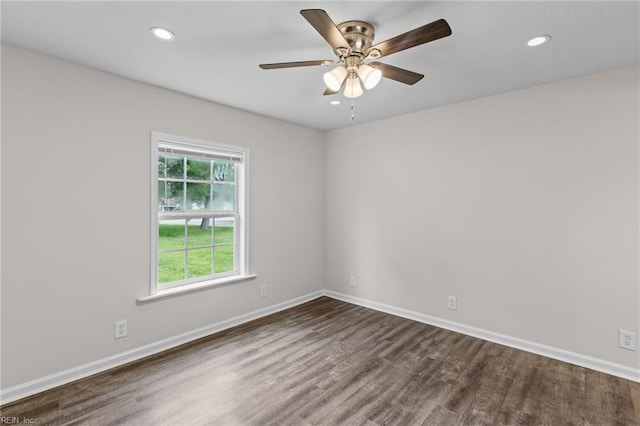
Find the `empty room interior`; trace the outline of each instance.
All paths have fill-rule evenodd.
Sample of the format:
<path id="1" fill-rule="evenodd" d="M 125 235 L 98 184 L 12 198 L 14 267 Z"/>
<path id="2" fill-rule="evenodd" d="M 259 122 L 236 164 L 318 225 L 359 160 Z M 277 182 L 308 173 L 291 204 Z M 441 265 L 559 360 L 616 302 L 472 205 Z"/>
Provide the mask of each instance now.
<path id="1" fill-rule="evenodd" d="M 295 1 L 39 2 L 1 1 L 1 424 L 186 425 L 535 425 L 539 424 L 640 425 L 640 1 L 301 2 Z"/>

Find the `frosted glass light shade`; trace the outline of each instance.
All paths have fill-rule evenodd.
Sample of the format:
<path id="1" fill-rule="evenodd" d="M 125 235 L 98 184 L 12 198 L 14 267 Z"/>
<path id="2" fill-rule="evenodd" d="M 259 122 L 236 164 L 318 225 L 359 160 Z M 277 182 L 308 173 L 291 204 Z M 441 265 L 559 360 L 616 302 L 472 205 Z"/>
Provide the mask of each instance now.
<path id="1" fill-rule="evenodd" d="M 382 72 L 378 69 L 376 69 L 366 64 L 362 64 L 358 69 L 358 75 L 362 81 L 366 89 L 371 89 L 375 87 L 380 81 L 382 77 Z"/>
<path id="2" fill-rule="evenodd" d="M 331 71 L 327 72 L 323 75 L 323 79 L 327 87 L 331 90 L 335 92 L 339 91 L 341 87 L 343 82 L 347 75 L 347 70 L 343 66 L 339 66 Z"/>
<path id="3" fill-rule="evenodd" d="M 344 92 L 345 97 L 351 98 L 355 98 L 360 96 L 364 93 L 361 87 L 360 82 L 358 78 L 349 78 L 346 83 L 345 87 Z"/>

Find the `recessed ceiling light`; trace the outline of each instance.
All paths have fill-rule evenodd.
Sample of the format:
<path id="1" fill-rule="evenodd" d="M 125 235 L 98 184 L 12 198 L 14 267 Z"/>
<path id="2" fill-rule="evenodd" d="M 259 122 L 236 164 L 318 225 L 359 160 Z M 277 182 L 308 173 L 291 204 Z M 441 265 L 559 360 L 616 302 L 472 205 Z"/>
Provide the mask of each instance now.
<path id="1" fill-rule="evenodd" d="M 332 105 L 339 105 L 341 102 L 338 100 L 333 100 L 329 103 Z"/>
<path id="2" fill-rule="evenodd" d="M 527 43 L 528 47 L 534 47 L 539 46 L 546 43 L 550 41 L 551 37 L 547 35 L 542 35 L 531 38 Z"/>
<path id="3" fill-rule="evenodd" d="M 171 40 L 175 39 L 175 37 L 174 33 L 167 29 L 159 27 L 152 27 L 150 30 L 151 34 L 158 38 L 162 40 Z"/>

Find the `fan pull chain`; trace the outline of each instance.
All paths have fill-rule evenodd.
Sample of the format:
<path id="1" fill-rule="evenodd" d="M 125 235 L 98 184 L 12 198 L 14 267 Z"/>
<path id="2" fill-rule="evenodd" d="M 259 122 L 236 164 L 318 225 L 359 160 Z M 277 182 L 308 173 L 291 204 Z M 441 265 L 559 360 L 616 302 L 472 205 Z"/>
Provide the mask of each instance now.
<path id="1" fill-rule="evenodd" d="M 351 119 L 352 121 L 355 120 L 354 103 L 353 98 L 351 101 L 351 107 L 350 105 L 351 113 Z"/>

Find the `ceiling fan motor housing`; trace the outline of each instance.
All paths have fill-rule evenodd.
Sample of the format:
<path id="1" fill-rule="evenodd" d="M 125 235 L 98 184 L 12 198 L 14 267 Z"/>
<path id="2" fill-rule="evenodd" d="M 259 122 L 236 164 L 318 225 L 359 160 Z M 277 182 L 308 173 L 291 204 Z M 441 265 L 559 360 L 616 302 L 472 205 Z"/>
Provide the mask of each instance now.
<path id="1" fill-rule="evenodd" d="M 362 21 L 346 21 L 336 26 L 349 44 L 348 49 L 340 47 L 335 49 L 336 54 L 340 57 L 346 67 L 358 67 L 366 57 L 370 55 L 370 51 L 373 44 L 375 34 L 374 27 L 369 23 Z"/>

